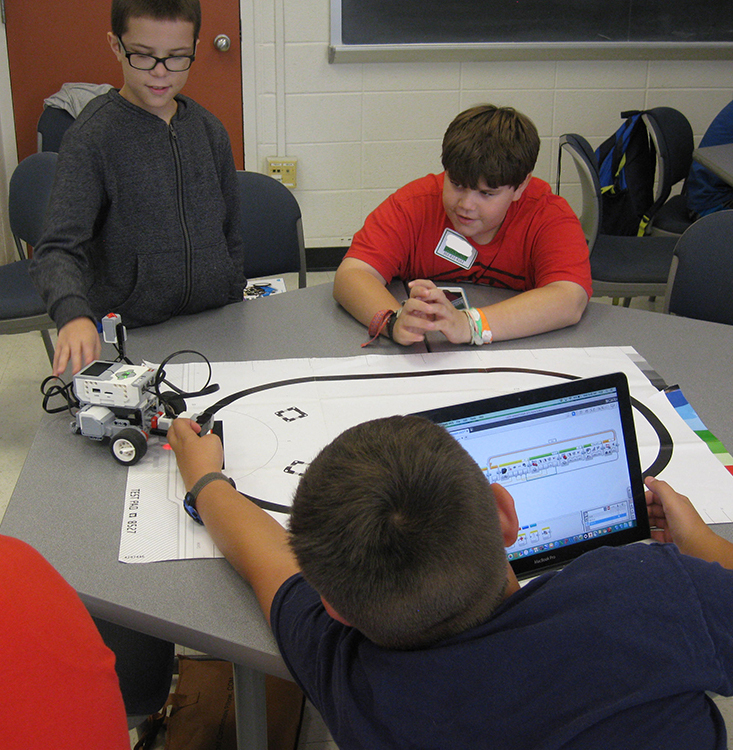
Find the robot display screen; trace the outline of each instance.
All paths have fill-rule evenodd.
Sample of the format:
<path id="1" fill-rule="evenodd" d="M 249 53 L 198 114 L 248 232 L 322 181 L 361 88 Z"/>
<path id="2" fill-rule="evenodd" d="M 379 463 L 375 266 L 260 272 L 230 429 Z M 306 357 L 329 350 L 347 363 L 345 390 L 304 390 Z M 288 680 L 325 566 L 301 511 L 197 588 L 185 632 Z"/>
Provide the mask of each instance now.
<path id="1" fill-rule="evenodd" d="M 106 371 L 113 363 L 104 361 L 96 360 L 89 365 L 79 374 L 83 376 L 97 377 Z"/>

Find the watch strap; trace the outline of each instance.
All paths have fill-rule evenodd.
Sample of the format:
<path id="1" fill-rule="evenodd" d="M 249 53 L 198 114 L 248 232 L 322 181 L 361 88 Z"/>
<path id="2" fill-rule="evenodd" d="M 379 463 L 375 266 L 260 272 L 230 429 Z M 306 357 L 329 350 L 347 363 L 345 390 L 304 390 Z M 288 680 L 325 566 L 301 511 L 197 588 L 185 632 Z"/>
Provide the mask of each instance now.
<path id="1" fill-rule="evenodd" d="M 185 510 L 197 524 L 203 525 L 203 522 L 197 510 L 196 503 L 198 495 L 204 487 L 213 481 L 222 480 L 229 482 L 236 490 L 236 485 L 233 479 L 220 472 L 209 472 L 201 477 L 185 495 L 183 504 Z"/>

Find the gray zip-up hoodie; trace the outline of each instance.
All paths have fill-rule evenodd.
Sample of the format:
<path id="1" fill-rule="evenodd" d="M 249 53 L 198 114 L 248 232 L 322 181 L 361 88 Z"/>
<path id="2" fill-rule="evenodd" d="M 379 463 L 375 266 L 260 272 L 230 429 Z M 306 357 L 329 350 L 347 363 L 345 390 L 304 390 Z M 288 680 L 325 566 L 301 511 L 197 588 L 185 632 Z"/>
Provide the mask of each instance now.
<path id="1" fill-rule="evenodd" d="M 35 249 L 30 273 L 58 329 L 73 318 L 84 316 L 97 320 L 109 312 L 121 313 L 124 325 L 132 327 L 162 322 L 174 315 L 191 313 L 241 300 L 244 280 L 236 175 L 229 139 L 220 121 L 188 97 L 177 96 L 178 109 L 169 126 L 160 118 L 126 101 L 115 89 L 90 101 L 64 137 L 42 239 Z"/>

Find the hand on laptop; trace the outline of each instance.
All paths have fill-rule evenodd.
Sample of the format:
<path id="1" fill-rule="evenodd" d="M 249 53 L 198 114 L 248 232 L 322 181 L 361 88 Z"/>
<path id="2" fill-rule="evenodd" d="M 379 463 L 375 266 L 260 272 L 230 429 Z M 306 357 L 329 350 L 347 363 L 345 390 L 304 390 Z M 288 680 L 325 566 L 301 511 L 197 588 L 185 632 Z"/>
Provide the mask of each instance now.
<path id="1" fill-rule="evenodd" d="M 733 545 L 713 532 L 705 523 L 687 497 L 678 493 L 667 483 L 648 476 L 645 480 L 647 488 L 646 499 L 653 539 L 659 542 L 676 544 L 682 553 L 702 559 L 719 563 L 725 567 L 733 569 Z"/>

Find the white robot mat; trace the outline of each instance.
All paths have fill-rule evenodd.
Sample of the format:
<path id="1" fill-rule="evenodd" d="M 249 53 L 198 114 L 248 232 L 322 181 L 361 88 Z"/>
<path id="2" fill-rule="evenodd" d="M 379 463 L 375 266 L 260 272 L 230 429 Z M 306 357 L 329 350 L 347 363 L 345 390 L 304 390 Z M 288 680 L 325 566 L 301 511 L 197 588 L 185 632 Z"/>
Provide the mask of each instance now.
<path id="1" fill-rule="evenodd" d="M 595 348 L 511 351 L 491 350 L 396 356 L 372 355 L 341 358 L 212 363 L 213 381 L 221 386 L 215 394 L 186 401 L 188 411 L 201 412 L 227 397 L 242 394 L 214 415 L 223 425 L 225 473 L 234 479 L 238 490 L 253 499 L 285 526 L 291 501 L 300 476 L 318 451 L 347 427 L 377 417 L 408 413 L 548 385 L 567 379 L 620 371 L 627 374 L 632 397 L 642 405 L 634 411 L 643 470 L 650 468 L 660 456 L 660 422 L 674 444 L 671 458 L 658 475 L 689 496 L 708 523 L 733 521 L 733 478 L 687 425 L 643 371 L 649 367 L 631 347 L 601 347 Z M 220 557 L 205 528 L 193 523 L 181 506 L 185 491 L 173 455 L 164 438 L 151 438 L 147 455 L 128 472 L 119 557 L 120 562 L 137 563 L 182 559 Z M 203 363 L 166 366 L 167 378 L 186 392 L 202 388 L 209 372 Z"/>

